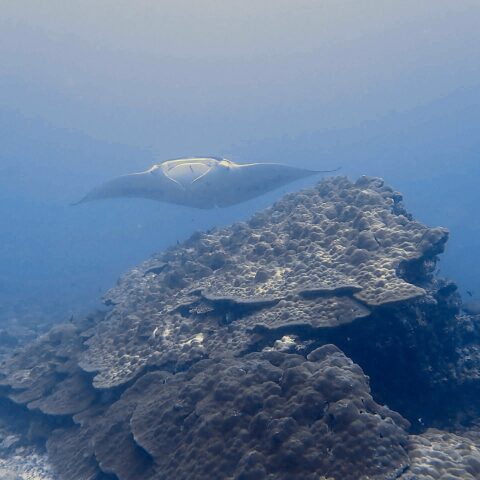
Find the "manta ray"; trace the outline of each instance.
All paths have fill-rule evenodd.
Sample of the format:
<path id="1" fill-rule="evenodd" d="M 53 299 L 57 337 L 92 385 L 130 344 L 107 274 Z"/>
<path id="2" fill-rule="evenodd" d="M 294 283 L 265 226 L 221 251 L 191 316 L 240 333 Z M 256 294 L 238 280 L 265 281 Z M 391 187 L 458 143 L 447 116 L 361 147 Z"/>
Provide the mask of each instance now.
<path id="1" fill-rule="evenodd" d="M 217 207 L 228 207 L 251 199 L 299 179 L 322 173 L 328 173 L 336 170 L 315 171 L 274 163 L 260 163 L 238 164 L 224 158 L 210 157 L 192 157 L 165 161 L 155 164 L 143 172 L 129 174 L 114 178 L 95 188 L 74 205 L 95 200 L 117 197 L 138 197 L 202 209 L 211 209 Z"/>

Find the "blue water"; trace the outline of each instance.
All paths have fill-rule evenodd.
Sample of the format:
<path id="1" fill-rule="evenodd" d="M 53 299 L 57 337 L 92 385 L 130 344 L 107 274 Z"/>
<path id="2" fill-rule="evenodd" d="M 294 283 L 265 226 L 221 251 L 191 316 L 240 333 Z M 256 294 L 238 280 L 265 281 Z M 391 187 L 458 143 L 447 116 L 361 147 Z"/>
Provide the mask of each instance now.
<path id="1" fill-rule="evenodd" d="M 95 185 L 113 176 L 143 170 L 154 162 L 189 155 L 222 155 L 238 162 L 270 161 L 317 169 L 342 167 L 342 173 L 354 179 L 360 175 L 380 176 L 404 194 L 407 207 L 421 222 L 450 227 L 451 238 L 440 266 L 441 273 L 454 279 L 462 290 L 480 299 L 480 222 L 478 211 L 480 200 L 480 60 L 479 5 L 469 0 L 436 2 L 434 7 L 409 0 L 390 4 L 347 2 L 262 2 L 154 2 L 148 5 L 120 4 L 111 0 L 98 3 L 24 5 L 17 2 L 2 6 L 0 24 L 0 318 L 29 317 L 34 321 L 58 321 L 99 306 L 102 293 L 114 284 L 120 274 L 153 253 L 188 237 L 192 232 L 244 218 L 291 190 L 312 184 L 310 179 L 233 208 L 205 212 L 142 200 L 116 200 L 69 207 Z"/>
<path id="2" fill-rule="evenodd" d="M 115 175 L 141 170 L 160 159 L 147 149 L 97 140 L 78 132 L 53 127 L 38 118 L 30 119 L 8 110 L 0 110 L 1 149 L 0 154 L 0 281 L 1 316 L 39 315 L 39 319 L 58 321 L 98 306 L 104 291 L 114 284 L 120 274 L 155 252 L 184 239 L 195 231 L 245 218 L 255 211 L 270 204 L 288 189 L 282 189 L 233 208 L 205 211 L 142 200 L 112 200 L 73 207 L 69 205 L 98 183 Z M 266 141 L 230 146 L 230 155 L 237 161 L 275 161 L 311 168 L 342 167 L 342 174 L 355 178 L 362 174 L 385 177 L 386 181 L 404 194 L 407 208 L 420 220 L 430 225 L 443 225 L 451 229 L 451 238 L 440 266 L 440 273 L 456 280 L 463 292 L 467 290 L 480 298 L 480 220 L 478 213 L 480 202 L 480 89 L 465 89 L 425 106 L 399 114 L 394 114 L 350 128 L 330 131 L 319 130 L 294 138 L 273 138 Z M 311 185 L 311 179 L 287 187 L 291 190 Z"/>

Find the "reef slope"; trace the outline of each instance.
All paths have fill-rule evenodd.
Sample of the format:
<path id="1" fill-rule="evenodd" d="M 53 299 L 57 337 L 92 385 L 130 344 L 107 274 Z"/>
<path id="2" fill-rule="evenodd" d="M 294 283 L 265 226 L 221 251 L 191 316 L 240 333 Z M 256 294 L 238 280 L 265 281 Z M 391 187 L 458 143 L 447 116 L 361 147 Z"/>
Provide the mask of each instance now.
<path id="1" fill-rule="evenodd" d="M 480 478 L 480 441 L 471 425 L 479 415 L 480 372 L 479 317 L 463 312 L 454 283 L 436 277 L 435 264 L 449 237 L 444 228 L 430 228 L 414 220 L 403 207 L 401 195 L 378 179 L 363 177 L 354 183 L 342 177 L 321 181 L 316 187 L 290 195 L 243 223 L 194 235 L 184 243 L 155 256 L 124 275 L 104 299 L 110 310 L 56 327 L 2 362 L 1 397 L 16 412 L 23 441 L 44 444 L 59 478 L 71 480 L 130 479 L 146 480 L 175 479 L 390 479 Z"/>

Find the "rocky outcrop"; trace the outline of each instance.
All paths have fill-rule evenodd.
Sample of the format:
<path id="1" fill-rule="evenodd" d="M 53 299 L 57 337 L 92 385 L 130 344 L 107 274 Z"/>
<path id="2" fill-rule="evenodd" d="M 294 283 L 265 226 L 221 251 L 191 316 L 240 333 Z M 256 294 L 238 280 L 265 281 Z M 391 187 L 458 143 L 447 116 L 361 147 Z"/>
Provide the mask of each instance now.
<path id="1" fill-rule="evenodd" d="M 288 479 L 292 478 L 387 479 L 428 471 L 417 465 L 421 456 L 444 448 L 427 427 L 452 428 L 480 416 L 480 405 L 471 399 L 480 392 L 479 317 L 462 310 L 455 284 L 435 277 L 435 264 L 449 236 L 444 228 L 429 228 L 416 221 L 404 210 L 400 195 L 377 179 L 362 178 L 353 184 L 343 177 L 320 182 L 316 187 L 288 196 L 247 222 L 194 235 L 186 242 L 154 257 L 126 274 L 104 298 L 111 310 L 56 328 L 10 357 L 2 367 L 3 398 L 21 410 L 23 420 L 36 425 L 34 439 L 45 444 L 60 478 L 71 480 L 107 478 L 148 480 L 172 478 Z M 468 460 L 464 471 L 475 472 L 474 460 Z M 476 459 L 476 439 L 472 439 L 472 458 Z M 449 436 L 450 448 L 462 451 Z"/>

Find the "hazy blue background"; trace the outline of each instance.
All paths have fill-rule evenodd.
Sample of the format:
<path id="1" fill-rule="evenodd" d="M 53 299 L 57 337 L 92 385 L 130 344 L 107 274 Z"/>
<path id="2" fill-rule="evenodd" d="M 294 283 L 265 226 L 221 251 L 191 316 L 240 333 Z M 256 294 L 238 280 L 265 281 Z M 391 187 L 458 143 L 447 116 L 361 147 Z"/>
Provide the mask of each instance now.
<path id="1" fill-rule="evenodd" d="M 59 318 L 95 305 L 104 290 L 114 283 L 119 274 L 151 253 L 188 236 L 194 230 L 242 218 L 278 197 L 282 191 L 229 210 L 205 212 L 145 201 L 111 201 L 74 208 L 67 205 L 110 176 L 143 169 L 153 162 L 184 155 L 206 154 L 223 155 L 239 162 L 278 161 L 313 168 L 343 167 L 344 173 L 354 178 L 361 174 L 381 176 L 405 194 L 407 206 L 422 221 L 451 228 L 452 238 L 440 269 L 478 297 L 480 293 L 480 223 L 478 211 L 480 200 L 480 3 L 476 0 L 396 1 L 217 0 L 161 1 L 94 0 L 71 1 L 2 0 L 0 6 L 0 316 L 11 315 Z"/>

